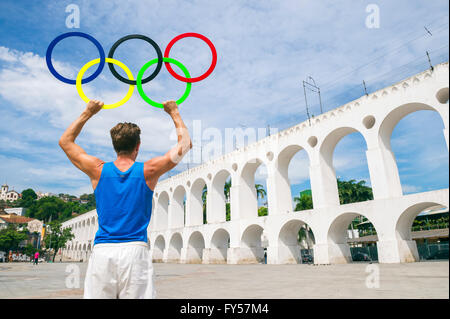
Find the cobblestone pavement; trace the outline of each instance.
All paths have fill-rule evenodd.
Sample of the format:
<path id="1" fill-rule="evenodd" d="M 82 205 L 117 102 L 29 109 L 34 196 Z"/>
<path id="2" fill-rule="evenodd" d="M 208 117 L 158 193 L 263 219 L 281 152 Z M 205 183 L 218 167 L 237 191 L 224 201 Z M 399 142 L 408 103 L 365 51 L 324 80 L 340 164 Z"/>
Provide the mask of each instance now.
<path id="1" fill-rule="evenodd" d="M 367 269 L 368 264 L 358 263 L 339 265 L 244 265 L 154 264 L 155 272 L 155 284 L 158 298 L 361 298 L 449 298 L 449 265 L 448 261 L 400 264 L 373 264 Z M 0 298 L 82 298 L 84 278 L 87 263 L 43 263 L 36 266 L 29 263 L 0 263 Z M 79 268 L 80 288 L 67 288 L 67 284 L 71 285 L 76 284 L 72 279 Z M 369 279 L 376 275 L 379 270 L 379 288 L 368 288 L 367 283 L 377 283 Z"/>

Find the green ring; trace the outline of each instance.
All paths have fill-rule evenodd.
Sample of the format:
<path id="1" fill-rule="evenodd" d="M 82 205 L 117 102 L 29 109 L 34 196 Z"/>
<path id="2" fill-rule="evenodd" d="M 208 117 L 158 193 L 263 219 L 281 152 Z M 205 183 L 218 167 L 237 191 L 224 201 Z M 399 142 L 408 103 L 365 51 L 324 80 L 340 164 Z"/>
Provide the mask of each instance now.
<path id="1" fill-rule="evenodd" d="M 156 102 L 152 100 L 147 96 L 143 90 L 142 85 L 142 78 L 146 70 L 152 65 L 158 62 L 158 58 L 146 62 L 140 70 L 137 76 L 136 82 L 138 91 L 142 99 L 152 106 L 160 108 L 164 108 L 163 104 Z M 184 74 L 186 78 L 191 78 L 187 68 L 178 61 L 174 59 L 170 58 L 164 57 L 162 61 L 172 63 L 176 65 L 181 69 Z M 181 98 L 176 101 L 176 104 L 181 105 L 179 104 L 183 103 L 188 96 L 191 90 L 191 83 L 186 83 L 186 89 L 184 93 Z"/>

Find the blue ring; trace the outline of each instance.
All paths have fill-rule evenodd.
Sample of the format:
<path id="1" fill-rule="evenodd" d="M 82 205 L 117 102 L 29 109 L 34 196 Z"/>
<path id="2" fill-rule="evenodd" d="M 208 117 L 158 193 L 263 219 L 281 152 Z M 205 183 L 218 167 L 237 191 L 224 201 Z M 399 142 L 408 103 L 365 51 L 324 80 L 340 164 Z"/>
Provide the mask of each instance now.
<path id="1" fill-rule="evenodd" d="M 62 82 L 75 85 L 76 84 L 76 80 L 67 79 L 59 74 L 55 69 L 52 64 L 51 59 L 52 52 L 56 44 L 60 41 L 68 37 L 75 36 L 85 38 L 89 40 L 94 43 L 98 50 L 100 54 L 100 62 L 98 67 L 96 71 L 92 75 L 85 79 L 82 79 L 82 84 L 88 83 L 93 80 L 101 73 L 103 68 L 105 64 L 105 54 L 103 49 L 100 43 L 93 37 L 85 33 L 79 32 L 69 32 L 60 35 L 53 40 L 50 44 L 47 49 L 46 56 L 46 61 L 48 68 L 53 75 Z"/>

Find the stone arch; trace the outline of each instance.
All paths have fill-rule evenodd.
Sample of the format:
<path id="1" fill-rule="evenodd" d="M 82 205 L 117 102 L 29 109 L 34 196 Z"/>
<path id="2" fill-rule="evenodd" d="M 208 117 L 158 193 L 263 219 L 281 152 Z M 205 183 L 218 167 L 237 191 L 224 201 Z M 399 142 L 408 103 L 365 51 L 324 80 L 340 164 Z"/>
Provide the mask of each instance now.
<path id="1" fill-rule="evenodd" d="M 210 250 L 209 263 L 227 263 L 227 253 L 230 246 L 230 235 L 228 231 L 222 228 L 218 228 L 220 229 L 215 230 L 211 239 Z"/>
<path id="2" fill-rule="evenodd" d="M 284 212 L 289 212 L 294 210 L 291 191 L 291 183 L 289 177 L 289 166 L 294 156 L 300 152 L 305 151 L 309 163 L 309 154 L 307 150 L 303 147 L 299 145 L 294 144 L 285 147 L 284 149 L 279 152 L 276 162 L 275 177 L 275 197 L 274 197 L 277 201 L 277 206 L 279 211 Z"/>
<path id="3" fill-rule="evenodd" d="M 183 241 L 182 237 L 180 233 L 176 232 L 171 237 L 169 244 L 167 255 L 167 262 L 180 262 L 181 254 L 181 250 L 183 246 Z"/>
<path id="4" fill-rule="evenodd" d="M 336 147 L 341 140 L 348 135 L 354 133 L 358 133 L 362 136 L 366 146 L 366 152 L 368 143 L 366 137 L 363 132 L 353 127 L 347 126 L 343 127 L 337 128 L 327 134 L 320 146 L 319 153 L 319 158 L 321 165 L 321 177 L 320 184 L 312 185 L 312 190 L 314 203 L 316 203 L 314 196 L 314 192 L 317 191 L 317 187 L 321 187 L 321 193 L 325 195 L 328 199 L 324 199 L 330 204 L 337 205 L 340 203 L 335 168 L 333 161 L 333 159 Z M 313 204 L 317 207 L 318 205 Z"/>
<path id="5" fill-rule="evenodd" d="M 312 249 L 315 242 L 314 236 L 312 231 L 309 225 L 304 221 L 300 219 L 291 219 L 283 224 L 279 232 L 278 237 L 278 263 L 285 264 L 295 264 L 302 263 L 301 246 L 299 243 L 299 235 L 300 229 L 305 228 L 306 238 L 302 239 L 306 244 L 308 249 Z"/>
<path id="6" fill-rule="evenodd" d="M 442 151 L 442 148 L 435 148 L 435 155 L 446 156 L 448 162 L 448 106 L 432 106 L 428 104 L 415 102 L 400 105 L 395 108 L 386 115 L 378 130 L 378 140 L 380 144 L 385 150 L 384 160 L 392 166 L 389 176 L 390 181 L 395 180 L 397 185 L 399 195 L 409 192 L 402 185 L 402 180 L 404 184 L 410 184 L 411 182 L 405 181 L 406 176 L 402 175 L 402 171 L 398 171 L 396 155 L 401 155 L 402 147 L 397 147 L 395 151 L 392 148 L 391 142 L 393 133 L 399 122 L 411 114 L 420 111 L 433 111 L 439 115 L 440 121 L 443 125 L 444 137 L 447 148 L 447 152 L 440 153 L 439 150 Z M 428 140 L 413 139 L 408 142 L 421 146 L 426 144 Z M 429 158 L 427 152 L 423 151 L 421 153 L 422 147 L 417 149 L 419 157 Z M 415 159 L 403 156 L 403 160 L 406 160 L 405 166 L 409 164 Z M 427 129 L 432 130 L 434 126 L 428 126 Z M 418 178 L 425 177 L 425 172 L 423 176 L 418 176 Z M 419 174 L 419 169 L 414 172 Z M 434 141 L 438 143 L 442 142 L 438 140 Z M 414 181 L 411 186 L 415 186 Z"/>
<path id="7" fill-rule="evenodd" d="M 166 230 L 168 227 L 168 213 L 169 201 L 169 197 L 168 192 L 164 191 L 159 194 L 157 202 L 157 205 L 155 213 L 156 224 L 155 226 L 156 230 Z"/>
<path id="8" fill-rule="evenodd" d="M 186 191 L 183 185 L 178 185 L 173 192 L 172 199 L 170 206 L 171 213 L 170 214 L 170 228 L 174 228 L 183 227 L 185 224 L 185 201 Z"/>
<path id="9" fill-rule="evenodd" d="M 430 202 L 421 202 L 413 205 L 404 210 L 400 215 L 395 225 L 395 231 L 398 243 L 400 262 L 410 262 L 419 261 L 419 256 L 416 242 L 412 238 L 412 233 L 411 229 L 415 218 L 422 212 L 425 210 L 438 206 L 443 208 L 448 206 L 444 203 Z"/>
<path id="10" fill-rule="evenodd" d="M 349 236 L 348 228 L 350 224 L 356 217 L 361 216 L 367 217 L 362 214 L 354 212 L 344 212 L 346 213 L 339 214 L 333 221 L 328 228 L 327 233 L 329 263 L 336 264 L 349 263 L 353 261 L 352 256 L 348 242 Z M 370 220 L 376 231 L 377 228 L 375 224 Z M 375 245 L 378 241 L 378 239 L 375 239 Z"/>
<path id="11" fill-rule="evenodd" d="M 201 263 L 202 261 L 203 255 L 203 251 L 205 248 L 205 241 L 203 236 L 201 232 L 198 231 L 194 231 L 190 236 L 188 240 L 187 250 L 186 257 L 186 263 Z"/>
<path id="12" fill-rule="evenodd" d="M 165 240 L 163 236 L 164 235 L 158 235 L 155 241 L 153 249 L 153 255 L 152 257 L 153 261 L 157 262 L 161 262 L 163 260 L 163 256 L 165 248 Z"/>
<path id="13" fill-rule="evenodd" d="M 203 191 L 205 186 L 207 185 L 205 180 L 200 177 L 195 180 L 192 184 L 190 189 L 189 200 L 189 209 L 187 210 L 186 223 L 187 226 L 201 225 L 204 223 L 203 210 Z"/>
<path id="14" fill-rule="evenodd" d="M 264 250 L 262 246 L 261 236 L 263 235 L 264 228 L 256 224 L 252 224 L 247 227 L 242 234 L 241 239 L 241 246 L 240 244 L 242 254 L 240 262 L 243 263 L 261 263 L 264 259 Z"/>
<path id="15" fill-rule="evenodd" d="M 211 200 L 211 209 L 209 212 L 208 219 L 212 222 L 222 222 L 226 221 L 226 209 L 227 199 L 224 192 L 226 181 L 231 178 L 231 174 L 227 169 L 222 169 L 214 175 L 212 180 L 209 199 Z M 228 204 L 231 196 L 231 189 L 229 193 Z"/>
<path id="16" fill-rule="evenodd" d="M 243 167 L 240 176 L 241 181 L 239 187 L 239 208 L 240 212 L 238 217 L 242 219 L 253 218 L 258 216 L 258 203 L 257 194 L 255 186 L 255 177 L 257 169 L 263 164 L 267 167 L 266 163 L 258 158 L 255 158 L 248 161 Z"/>
<path id="17" fill-rule="evenodd" d="M 401 120 L 406 116 L 411 113 L 423 110 L 428 110 L 437 112 L 440 116 L 445 127 L 447 127 L 446 116 L 438 109 L 430 105 L 418 102 L 413 102 L 398 106 L 387 114 L 380 125 L 378 132 L 379 141 L 386 149 L 391 150 L 391 139 L 392 133 L 394 129 Z"/>

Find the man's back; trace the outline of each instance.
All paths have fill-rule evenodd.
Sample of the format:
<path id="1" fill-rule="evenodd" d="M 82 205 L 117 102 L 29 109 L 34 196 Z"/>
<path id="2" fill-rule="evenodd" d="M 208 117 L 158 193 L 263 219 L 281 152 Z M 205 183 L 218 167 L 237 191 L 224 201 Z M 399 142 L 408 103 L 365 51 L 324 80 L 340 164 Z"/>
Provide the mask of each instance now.
<path id="1" fill-rule="evenodd" d="M 151 215 L 153 191 L 160 176 L 174 168 L 192 146 L 189 133 L 180 115 L 175 101 L 163 102 L 164 110 L 171 116 L 177 131 L 178 143 L 162 156 L 157 156 L 143 163 L 136 162 L 140 146 L 140 129 L 135 123 L 119 123 L 110 130 L 113 147 L 117 154 L 117 159 L 113 162 L 106 163 L 98 158 L 88 154 L 75 141 L 85 123 L 103 107 L 104 103 L 96 100 L 91 100 L 78 118 L 69 126 L 60 139 L 59 144 L 74 165 L 89 176 L 95 193 L 99 228 L 94 241 L 94 245 L 85 276 L 84 298 L 154 298 L 152 260 L 147 241 L 147 229 Z"/>
<path id="2" fill-rule="evenodd" d="M 103 243 L 111 243 L 137 241 L 147 242 L 147 229 L 151 216 L 153 191 L 147 185 L 144 175 L 144 163 L 136 162 L 125 171 L 119 170 L 112 161 L 103 165 L 100 179 L 94 193 L 95 193 L 99 228 L 95 238 L 94 244 Z"/>

